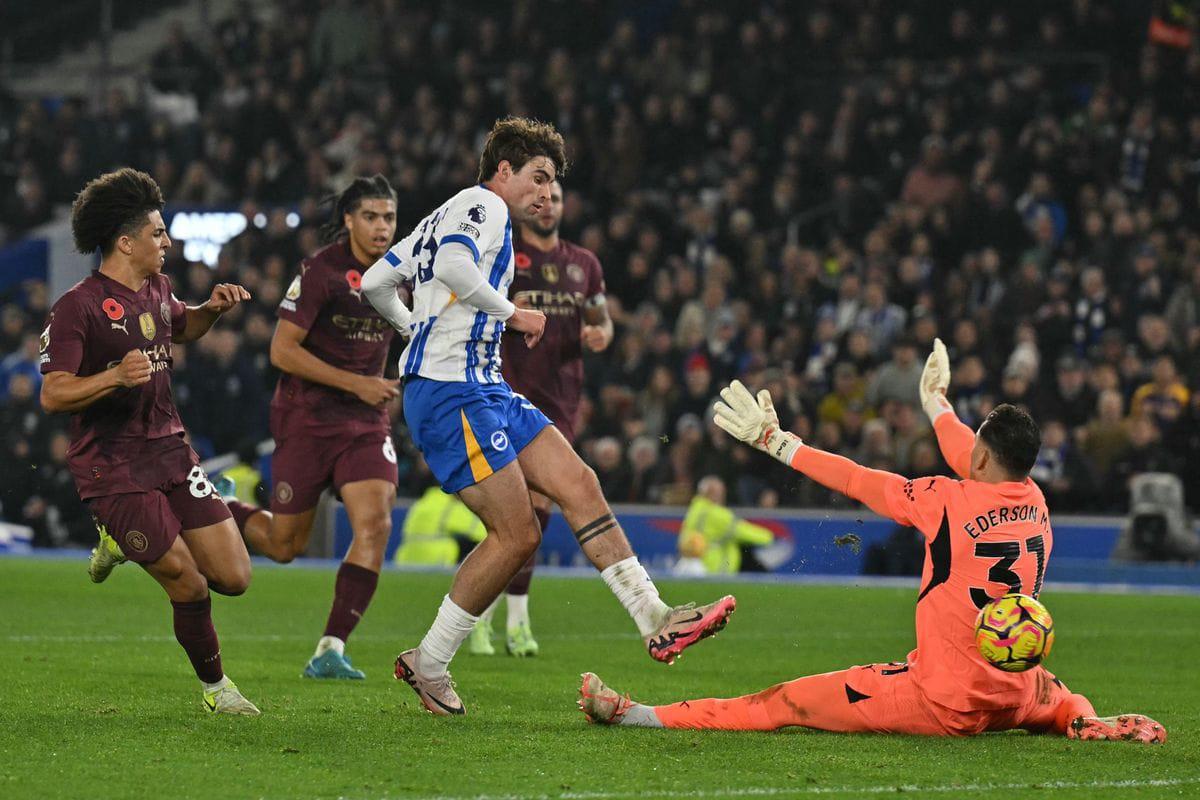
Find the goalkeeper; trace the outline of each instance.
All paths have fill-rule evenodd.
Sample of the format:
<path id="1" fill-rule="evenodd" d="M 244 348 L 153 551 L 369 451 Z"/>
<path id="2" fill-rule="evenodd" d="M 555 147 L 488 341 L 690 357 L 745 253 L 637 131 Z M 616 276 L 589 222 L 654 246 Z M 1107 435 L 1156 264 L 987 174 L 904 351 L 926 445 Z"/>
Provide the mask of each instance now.
<path id="1" fill-rule="evenodd" d="M 1038 596 L 1054 539 L 1044 497 L 1029 475 L 1041 445 L 1039 428 L 1026 413 L 1007 403 L 994 409 L 975 434 L 957 419 L 945 395 L 951 371 L 944 346 L 937 340 L 920 379 L 921 404 L 932 422 L 944 457 L 960 479 L 938 477 L 907 480 L 896 474 L 864 468 L 847 459 L 805 445 L 796 435 L 781 429 L 768 392 L 753 396 L 738 380 L 722 391 L 714 422 L 732 436 L 768 454 L 819 483 L 867 505 L 872 511 L 923 532 L 927 550 L 916 608 L 916 646 L 901 663 L 870 664 L 789 681 L 757 693 L 733 699 L 702 699 L 661 706 L 641 705 L 607 687 L 592 672 L 582 675 L 580 706 L 591 721 L 610 724 L 693 729 L 772 730 L 793 725 L 832 731 L 953 736 L 1012 729 L 1063 734 L 1076 739 L 1120 739 L 1149 743 L 1166 741 L 1165 729 L 1155 721 L 1135 713 L 1099 719 L 1087 698 L 1070 692 L 1061 681 L 1040 666 L 1021 673 L 1006 673 L 987 664 L 975 649 L 974 618 L 989 600 L 1013 591 Z"/>

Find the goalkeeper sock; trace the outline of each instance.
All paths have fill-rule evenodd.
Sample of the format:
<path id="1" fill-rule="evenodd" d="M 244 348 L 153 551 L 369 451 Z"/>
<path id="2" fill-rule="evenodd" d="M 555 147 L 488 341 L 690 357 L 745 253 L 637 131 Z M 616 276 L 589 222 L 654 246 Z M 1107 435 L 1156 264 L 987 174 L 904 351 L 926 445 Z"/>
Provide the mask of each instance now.
<path id="1" fill-rule="evenodd" d="M 424 677 L 437 678 L 446 673 L 450 661 L 472 630 L 480 618 L 470 614 L 457 605 L 446 594 L 433 624 L 419 646 L 419 659 L 418 668 Z"/>
<path id="2" fill-rule="evenodd" d="M 664 726 L 652 707 L 634 702 L 620 719 L 618 724 L 628 726 L 660 728 Z"/>
<path id="3" fill-rule="evenodd" d="M 659 628 L 670 611 L 670 607 L 661 600 L 657 588 L 635 555 L 613 564 L 601 571 L 601 576 L 610 589 L 635 622 L 642 637 L 648 636 Z"/>

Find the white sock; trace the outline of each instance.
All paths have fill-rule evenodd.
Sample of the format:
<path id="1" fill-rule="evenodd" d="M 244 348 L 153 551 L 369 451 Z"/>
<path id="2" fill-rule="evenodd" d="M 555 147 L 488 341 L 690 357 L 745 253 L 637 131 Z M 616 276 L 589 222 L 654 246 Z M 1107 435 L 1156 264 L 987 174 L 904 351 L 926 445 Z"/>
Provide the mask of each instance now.
<path id="1" fill-rule="evenodd" d="M 419 646 L 419 660 L 418 669 L 426 677 L 437 678 L 445 673 L 451 660 L 480 618 L 470 614 L 458 606 L 446 595 L 443 600 L 435 620 Z"/>
<path id="2" fill-rule="evenodd" d="M 329 636 L 322 636 L 319 640 L 313 657 L 318 657 L 330 650 L 336 651 L 340 655 L 344 655 L 345 642 L 337 637 Z"/>
<path id="3" fill-rule="evenodd" d="M 507 621 L 507 629 L 511 630 L 523 624 L 529 624 L 528 599 L 528 594 L 506 594 Z"/>
<path id="4" fill-rule="evenodd" d="M 651 706 L 634 703 L 626 712 L 619 721 L 620 725 L 643 727 L 649 727 L 660 728 L 664 727 L 662 721 L 659 719 Z"/>
<path id="5" fill-rule="evenodd" d="M 214 692 L 225 687 L 231 683 L 230 679 L 226 676 L 224 676 L 217 682 L 211 684 L 201 681 L 203 687 L 206 692 Z"/>
<path id="6" fill-rule="evenodd" d="M 490 628 L 494 613 L 500 601 L 499 595 L 496 600 L 480 615 L 480 621 Z"/>
<path id="7" fill-rule="evenodd" d="M 660 598 L 658 590 L 646 571 L 635 555 L 613 564 L 601 571 L 600 575 L 618 600 L 634 620 L 642 636 L 648 636 L 660 627 L 670 609 Z"/>

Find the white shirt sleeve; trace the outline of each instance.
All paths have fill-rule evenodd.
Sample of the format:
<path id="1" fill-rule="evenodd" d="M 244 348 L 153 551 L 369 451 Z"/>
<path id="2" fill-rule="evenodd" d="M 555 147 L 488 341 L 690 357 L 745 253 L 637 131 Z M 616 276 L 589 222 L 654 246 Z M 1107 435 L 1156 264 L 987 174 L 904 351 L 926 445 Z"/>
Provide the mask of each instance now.
<path id="1" fill-rule="evenodd" d="M 484 279 L 469 248 L 458 241 L 446 242 L 444 238 L 433 264 L 434 276 L 455 293 L 460 302 L 506 321 L 515 311 L 515 306 Z"/>
<path id="2" fill-rule="evenodd" d="M 480 264 L 481 254 L 491 250 L 498 240 L 502 242 L 508 221 L 508 212 L 503 200 L 489 190 L 481 188 L 477 191 L 463 192 L 448 208 L 446 217 L 439 225 L 440 238 L 436 255 L 432 264 L 433 275 L 457 295 L 459 301 L 495 317 L 506 320 L 514 313 L 516 307 L 489 282 L 484 272 L 488 267 Z"/>
<path id="3" fill-rule="evenodd" d="M 411 279 L 412 273 L 408 261 L 397 255 L 397 251 L 403 243 L 394 246 L 363 274 L 361 289 L 373 307 L 398 331 L 407 337 L 410 333 L 411 312 L 399 298 L 397 290 L 403 281 Z"/>

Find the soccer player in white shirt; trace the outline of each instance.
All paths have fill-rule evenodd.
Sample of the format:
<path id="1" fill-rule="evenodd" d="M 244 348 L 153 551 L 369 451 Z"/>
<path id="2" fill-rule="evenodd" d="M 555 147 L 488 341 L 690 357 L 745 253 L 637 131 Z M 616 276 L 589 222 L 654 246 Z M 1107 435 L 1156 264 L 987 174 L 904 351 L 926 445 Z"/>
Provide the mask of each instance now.
<path id="1" fill-rule="evenodd" d="M 483 148 L 478 185 L 462 190 L 430 215 L 363 275 L 362 290 L 374 307 L 410 340 L 399 364 L 404 378 L 404 412 L 412 437 L 445 490 L 456 493 L 485 524 L 488 534 L 461 565 L 430 629 L 418 647 L 401 653 L 396 660 L 396 677 L 410 683 L 429 712 L 441 715 L 466 713 L 446 668 L 482 614 L 539 545 L 541 534 L 528 494 L 532 487 L 560 506 L 584 553 L 637 624 L 651 657 L 669 664 L 687 647 L 723 628 L 736 603 L 730 595 L 703 607 L 668 607 L 635 555 L 602 494 L 597 478 L 543 413 L 509 387 L 500 373 L 500 339 L 506 324 L 523 334 L 528 347 L 535 347 L 545 327 L 542 313 L 517 307 L 505 297 L 513 276 L 512 223 L 532 220 L 549 201 L 551 183 L 566 170 L 563 138 L 551 125 L 512 116 L 496 122 Z M 413 310 L 403 305 L 395 289 L 405 280 L 413 280 Z"/>

